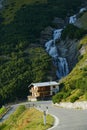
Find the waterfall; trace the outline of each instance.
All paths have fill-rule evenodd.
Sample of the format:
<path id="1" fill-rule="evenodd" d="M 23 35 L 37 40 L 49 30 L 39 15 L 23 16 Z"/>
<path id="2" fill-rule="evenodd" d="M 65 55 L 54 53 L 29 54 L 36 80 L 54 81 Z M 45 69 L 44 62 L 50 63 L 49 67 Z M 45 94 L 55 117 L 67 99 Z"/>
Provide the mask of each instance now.
<path id="1" fill-rule="evenodd" d="M 70 16 L 69 21 L 70 24 L 74 24 L 76 21 L 77 20 L 76 15 L 72 15 L 74 16 Z"/>
<path id="2" fill-rule="evenodd" d="M 53 36 L 54 44 L 56 40 L 59 39 L 60 39 L 61 35 L 63 29 L 57 29 L 55 30 L 54 31 Z"/>
<path id="3" fill-rule="evenodd" d="M 87 10 L 84 6 L 83 8 L 80 9 L 79 13 L 82 13 Z"/>
<path id="4" fill-rule="evenodd" d="M 54 29 L 53 35 L 53 39 L 48 41 L 48 42 L 45 43 L 45 46 L 46 50 L 51 57 L 53 58 L 53 62 L 57 69 L 56 72 L 56 76 L 57 74 L 58 79 L 60 79 L 65 76 L 69 73 L 68 64 L 66 58 L 60 57 L 56 46 L 55 43 L 57 39 L 60 39 L 61 35 L 63 29 L 56 29 L 55 31 Z"/>
<path id="5" fill-rule="evenodd" d="M 60 57 L 59 53 L 55 44 L 56 40 L 60 39 L 61 35 L 63 29 L 55 29 L 53 33 L 53 38 L 45 43 L 45 46 L 46 50 L 51 57 L 53 58 L 53 62 L 57 69 L 56 72 L 56 76 L 57 74 L 58 79 L 60 79 L 68 74 L 69 72 L 68 64 L 66 58 L 62 57 Z M 77 14 L 74 15 L 69 17 L 69 24 L 74 24 L 76 22 L 77 18 Z M 87 10 L 86 8 L 81 8 L 78 14 L 79 14 Z"/>
<path id="6" fill-rule="evenodd" d="M 0 0 L 0 9 L 2 9 L 3 5 L 3 3 L 2 5 L 3 0 Z"/>
<path id="7" fill-rule="evenodd" d="M 57 69 L 56 74 L 59 79 L 60 79 L 65 76 L 69 73 L 68 64 L 66 58 L 58 57 L 56 61 L 57 63 Z"/>
<path id="8" fill-rule="evenodd" d="M 58 56 L 57 49 L 55 45 L 54 46 L 54 42 L 55 41 L 51 40 L 47 42 L 46 41 L 45 48 L 46 46 L 46 50 L 50 56 L 54 58 Z"/>
<path id="9" fill-rule="evenodd" d="M 77 14 L 74 14 L 76 15 L 70 16 L 69 20 L 69 24 L 74 24 L 76 22 L 77 18 Z M 87 9 L 84 7 L 80 9 L 78 13 L 79 14 L 85 12 L 83 11 L 87 11 Z"/>

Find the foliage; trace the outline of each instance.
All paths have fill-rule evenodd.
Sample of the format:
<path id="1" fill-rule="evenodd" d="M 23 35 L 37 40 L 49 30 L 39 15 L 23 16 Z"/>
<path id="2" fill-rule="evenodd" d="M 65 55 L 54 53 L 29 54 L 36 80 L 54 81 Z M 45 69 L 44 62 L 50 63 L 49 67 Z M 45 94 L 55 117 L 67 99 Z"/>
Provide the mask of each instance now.
<path id="1" fill-rule="evenodd" d="M 61 92 L 59 93 L 54 96 L 53 95 L 52 101 L 53 99 L 53 103 L 59 103 L 63 97 L 63 93 Z"/>
<path id="2" fill-rule="evenodd" d="M 75 101 L 79 99 L 78 94 L 77 96 L 73 96 L 70 100 L 70 102 L 74 103 Z"/>
<path id="3" fill-rule="evenodd" d="M 85 35 L 83 39 L 81 39 L 80 43 L 81 47 L 83 45 L 87 45 L 87 34 L 86 37 Z"/>
<path id="4" fill-rule="evenodd" d="M 35 0 L 14 0 L 14 3 L 12 0 L 8 0 L 6 1 L 5 2 L 5 7 L 3 11 L 2 12 L 3 16 L 5 19 L 5 23 L 9 23 L 10 22 L 14 19 L 15 13 L 19 10 L 20 10 L 21 7 L 26 8 L 26 5 L 28 5 L 32 7 L 37 8 L 37 12 L 38 10 L 42 11 L 38 13 L 40 14 L 43 10 L 43 12 L 47 12 L 43 15 L 48 15 L 48 17 L 56 17 L 54 16 L 64 17 L 67 13 L 69 9 L 69 13 L 73 13 L 77 11 L 77 7 L 81 5 L 82 1 L 83 0 L 70 0 L 72 1 L 66 0 L 57 0 L 59 1 L 55 0 L 37 0 L 39 1 Z M 32 13 L 34 14 L 33 11 Z M 43 18 L 42 16 L 41 18 Z M 34 12 L 34 9 L 33 10 Z"/>
<path id="5" fill-rule="evenodd" d="M 85 98 L 87 101 L 87 92 L 85 92 Z"/>
<path id="6" fill-rule="evenodd" d="M 86 52 L 87 46 L 87 36 L 83 37 L 79 43 L 79 45 L 80 43 L 82 48 L 85 44 L 85 53 L 81 56 L 81 60 L 80 58 L 79 61 L 75 67 L 68 76 L 61 80 L 61 85 L 62 83 L 63 87 L 58 94 L 53 97 L 53 101 L 54 103 L 56 102 L 65 101 L 63 100 L 68 101 L 75 102 L 77 100 L 87 100 L 87 52 L 86 54 L 87 50 Z"/>
<path id="7" fill-rule="evenodd" d="M 0 67 L 0 105 L 17 100 L 21 100 L 26 98 L 28 94 L 28 85 L 32 82 L 39 82 L 46 81 L 50 71 L 51 71 L 51 60 L 44 50 L 44 49 L 39 46 L 40 42 L 40 39 L 39 41 L 41 31 L 46 27 L 50 25 L 52 25 L 52 20 L 56 17 L 62 17 L 64 20 L 68 13 L 73 14 L 77 11 L 77 7 L 81 5 L 82 1 L 83 0 L 70 0 L 72 1 L 66 0 L 60 0 L 56 1 L 52 0 L 13 0 L 6 0 L 4 4 L 5 6 L 1 12 L 0 15 Z"/>
<path id="8" fill-rule="evenodd" d="M 38 130 L 36 129 L 41 130 L 45 130 L 53 125 L 54 119 L 54 118 L 49 115 L 46 116 L 46 120 L 47 122 L 46 126 L 44 126 L 43 121 L 43 112 L 41 112 L 33 108 L 27 109 L 26 110 L 25 106 L 22 106 L 17 109 L 19 110 L 15 110 L 17 111 L 11 115 L 9 119 L 7 119 L 4 123 L 0 125 L 0 129 L 5 130 L 15 130 L 13 129 L 18 130 L 22 130 L 27 129 Z"/>
<path id="9" fill-rule="evenodd" d="M 87 30 L 87 10 L 84 14 L 83 12 L 80 17 L 76 23 L 77 23 L 77 25 L 83 28 L 86 30 Z M 78 25 L 78 24 L 79 24 L 80 25 Z"/>
<path id="10" fill-rule="evenodd" d="M 4 107 L 0 108 L 0 115 L 2 115 L 6 110 L 7 109 L 3 106 Z"/>
<path id="11" fill-rule="evenodd" d="M 0 66 L 0 72 L 3 72 L 0 75 L 0 98 L 1 96 L 0 101 L 1 104 L 9 101 L 11 102 L 18 99 L 21 100 L 26 98 L 28 94 L 28 85 L 32 82 L 46 81 L 47 77 L 46 76 L 48 72 L 49 74 L 50 67 L 49 67 L 51 63 L 50 57 L 47 54 L 40 46 L 40 48 L 36 47 L 38 48 L 31 49 L 30 48 L 28 53 L 24 53 L 20 51 L 17 53 L 11 53 L 9 61 L 5 63 Z"/>
<path id="12" fill-rule="evenodd" d="M 67 25 L 65 29 L 62 31 L 62 35 L 61 38 L 65 40 L 66 38 L 67 37 L 71 39 L 79 39 L 83 36 L 84 36 L 85 33 L 86 35 L 87 31 L 83 29 L 81 29 L 77 27 L 72 24 L 68 24 L 70 25 Z"/>
<path id="13" fill-rule="evenodd" d="M 3 129 L 4 130 L 4 129 L 7 130 L 8 130 L 14 126 L 18 124 L 17 123 L 19 117 L 26 109 L 24 105 L 20 105 L 22 106 L 19 106 L 15 112 L 8 118 L 9 119 L 4 122 L 5 123 L 0 124 L 0 129 Z"/>

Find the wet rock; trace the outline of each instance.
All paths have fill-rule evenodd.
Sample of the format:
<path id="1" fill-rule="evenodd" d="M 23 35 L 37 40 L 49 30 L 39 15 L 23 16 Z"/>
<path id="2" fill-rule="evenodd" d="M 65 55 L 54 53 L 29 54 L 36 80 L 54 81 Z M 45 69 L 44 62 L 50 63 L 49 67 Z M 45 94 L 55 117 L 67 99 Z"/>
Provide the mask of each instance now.
<path id="1" fill-rule="evenodd" d="M 54 29 L 51 27 L 49 26 L 45 28 L 41 33 L 40 43 L 44 45 L 45 43 L 51 39 L 52 39 L 53 31 Z"/>
<path id="2" fill-rule="evenodd" d="M 69 68 L 69 71 L 71 71 L 76 64 L 78 60 L 79 51 L 78 50 L 78 45 L 79 43 L 76 39 L 72 40 L 71 40 L 67 38 L 65 41 L 61 40 L 61 41 L 57 43 L 58 52 L 59 52 L 61 57 L 65 57 L 67 60 Z"/>
<path id="3" fill-rule="evenodd" d="M 83 45 L 79 51 L 81 56 L 82 55 L 85 54 L 87 51 L 86 47 L 87 45 Z"/>
<path id="4" fill-rule="evenodd" d="M 65 21 L 61 18 L 55 17 L 53 21 L 52 20 L 53 25 L 57 28 L 63 28 L 65 25 Z"/>

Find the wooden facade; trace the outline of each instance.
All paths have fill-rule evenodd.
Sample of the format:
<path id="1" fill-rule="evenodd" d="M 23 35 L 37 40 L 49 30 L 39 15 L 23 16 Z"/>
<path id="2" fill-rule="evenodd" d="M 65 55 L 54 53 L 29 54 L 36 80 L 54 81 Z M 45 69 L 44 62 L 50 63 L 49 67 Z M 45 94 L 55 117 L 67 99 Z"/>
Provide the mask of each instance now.
<path id="1" fill-rule="evenodd" d="M 59 83 L 58 83 L 54 81 L 53 82 L 49 82 L 37 83 L 33 83 L 30 85 L 29 86 L 29 90 L 31 94 L 31 95 L 28 96 L 28 100 L 33 101 L 35 101 L 39 99 L 47 99 L 51 97 L 52 97 L 52 95 L 56 94 L 59 90 Z"/>

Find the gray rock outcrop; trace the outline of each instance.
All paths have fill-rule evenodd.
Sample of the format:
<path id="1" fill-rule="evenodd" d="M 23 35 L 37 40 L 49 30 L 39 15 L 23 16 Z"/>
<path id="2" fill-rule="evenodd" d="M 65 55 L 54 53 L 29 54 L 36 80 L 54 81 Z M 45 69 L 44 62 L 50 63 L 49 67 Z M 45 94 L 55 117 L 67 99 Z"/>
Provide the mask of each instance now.
<path id="1" fill-rule="evenodd" d="M 48 40 L 52 39 L 53 30 L 54 30 L 52 27 L 48 26 L 48 27 L 44 29 L 41 33 L 40 43 L 43 45 L 46 43 L 44 42 L 50 41 Z"/>
<path id="2" fill-rule="evenodd" d="M 85 54 L 87 51 L 86 47 L 87 45 L 83 45 L 79 51 L 81 56 L 82 55 Z"/>
<path id="3" fill-rule="evenodd" d="M 65 41 L 61 41 L 57 44 L 58 52 L 59 52 L 61 57 L 65 57 L 67 60 L 69 67 L 69 71 L 71 71 L 76 64 L 78 60 L 79 51 L 78 50 L 78 45 L 79 43 L 76 39 L 72 40 L 71 40 L 67 38 Z"/>
<path id="4" fill-rule="evenodd" d="M 83 109 L 83 110 L 87 109 L 87 101 L 84 101 L 80 102 L 73 102 L 75 103 L 67 102 L 62 102 L 58 104 L 59 103 L 54 104 L 55 106 L 60 107 L 66 108 L 69 109 Z"/>
<path id="5" fill-rule="evenodd" d="M 61 18 L 57 17 L 56 16 L 52 22 L 53 25 L 57 28 L 63 28 L 65 25 L 65 21 Z"/>

